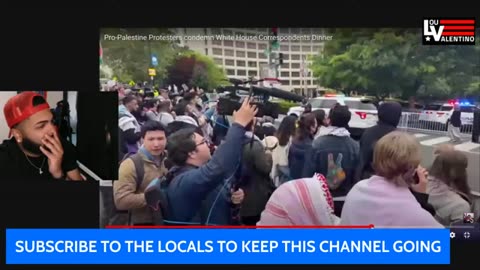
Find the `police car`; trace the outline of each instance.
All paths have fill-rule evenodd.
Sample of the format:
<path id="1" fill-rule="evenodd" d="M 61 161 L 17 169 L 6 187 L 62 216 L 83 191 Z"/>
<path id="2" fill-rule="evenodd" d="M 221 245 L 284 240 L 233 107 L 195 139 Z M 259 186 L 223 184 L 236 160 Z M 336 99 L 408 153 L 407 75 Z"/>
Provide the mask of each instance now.
<path id="1" fill-rule="evenodd" d="M 360 97 L 346 97 L 343 95 L 330 95 L 328 94 L 322 97 L 313 98 L 308 101 L 312 108 L 312 111 L 320 109 L 323 109 L 327 115 L 332 107 L 337 103 L 348 106 L 351 113 L 351 119 L 349 123 L 349 128 L 353 138 L 360 137 L 364 130 L 377 124 L 378 120 L 378 113 L 377 108 L 373 103 L 371 99 Z M 293 115 L 298 117 L 304 112 L 304 107 L 299 106 L 295 107 L 291 107 L 286 115 Z"/>
<path id="2" fill-rule="evenodd" d="M 477 107 L 468 101 L 456 100 L 450 100 L 446 103 L 434 103 L 426 105 L 424 109 L 421 113 L 419 117 L 420 122 L 427 125 L 427 127 L 438 128 L 438 125 L 440 125 L 440 129 L 447 130 L 450 118 L 454 110 L 455 105 L 460 106 L 461 116 L 461 120 L 462 128 L 467 128 L 472 126 L 473 124 L 474 111 L 479 109 Z"/>

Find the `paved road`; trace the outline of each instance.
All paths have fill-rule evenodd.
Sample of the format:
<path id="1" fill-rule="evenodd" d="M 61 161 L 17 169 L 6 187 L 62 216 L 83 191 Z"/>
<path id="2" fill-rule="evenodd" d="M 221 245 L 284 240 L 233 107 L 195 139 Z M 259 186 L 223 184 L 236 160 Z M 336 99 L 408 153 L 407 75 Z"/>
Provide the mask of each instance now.
<path id="1" fill-rule="evenodd" d="M 480 144 L 476 144 L 469 141 L 465 141 L 462 143 L 454 145 L 456 149 L 465 153 L 468 159 L 468 165 L 467 172 L 470 188 L 474 191 L 480 193 Z M 445 143 L 449 141 L 449 138 L 445 136 L 427 134 L 423 133 L 413 133 L 422 146 L 422 166 L 426 166 L 427 168 L 433 163 L 434 157 L 433 153 L 435 148 L 437 145 Z"/>

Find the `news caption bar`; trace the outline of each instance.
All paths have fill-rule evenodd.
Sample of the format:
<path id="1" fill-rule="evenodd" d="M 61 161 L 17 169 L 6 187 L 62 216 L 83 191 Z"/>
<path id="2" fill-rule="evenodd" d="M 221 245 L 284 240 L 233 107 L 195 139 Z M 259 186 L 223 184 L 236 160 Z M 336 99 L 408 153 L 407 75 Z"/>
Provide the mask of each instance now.
<path id="1" fill-rule="evenodd" d="M 450 264 L 450 231 L 446 229 L 375 229 L 371 230 L 359 229 L 258 229 L 254 230 L 236 229 L 172 229 L 166 230 L 145 229 L 6 229 L 6 264 Z"/>

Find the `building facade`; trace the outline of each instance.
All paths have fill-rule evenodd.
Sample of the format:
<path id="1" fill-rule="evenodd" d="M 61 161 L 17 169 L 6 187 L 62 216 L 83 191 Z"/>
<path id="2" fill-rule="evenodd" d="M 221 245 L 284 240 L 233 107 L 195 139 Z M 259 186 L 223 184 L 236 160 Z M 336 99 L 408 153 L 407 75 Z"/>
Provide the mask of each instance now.
<path id="1" fill-rule="evenodd" d="M 184 36 L 179 44 L 212 57 L 217 64 L 223 68 L 229 78 L 244 79 L 251 77 L 259 78 L 266 77 L 264 71 L 269 62 L 267 50 L 271 41 L 248 38 L 252 36 L 271 36 L 271 28 L 178 28 L 174 30 L 177 35 Z M 281 89 L 311 96 L 313 92 L 319 88 L 316 81 L 308 67 L 311 63 L 311 57 L 322 52 L 325 41 L 319 40 L 296 39 L 288 38 L 279 42 L 279 52 L 283 53 L 283 62 L 278 71 L 278 77 L 281 81 Z M 324 29 L 308 28 L 278 28 L 278 37 L 297 36 L 319 36 L 324 35 Z"/>

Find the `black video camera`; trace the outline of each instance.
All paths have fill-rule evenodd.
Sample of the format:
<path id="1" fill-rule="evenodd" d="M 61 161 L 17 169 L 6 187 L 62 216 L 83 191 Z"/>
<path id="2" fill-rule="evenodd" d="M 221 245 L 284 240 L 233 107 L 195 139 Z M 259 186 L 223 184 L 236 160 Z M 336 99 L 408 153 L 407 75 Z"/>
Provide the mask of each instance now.
<path id="1" fill-rule="evenodd" d="M 217 112 L 221 115 L 232 115 L 234 111 L 238 110 L 240 108 L 244 98 L 248 98 L 250 96 L 253 100 L 252 104 L 256 105 L 258 109 L 257 117 L 269 116 L 275 119 L 278 118 L 280 108 L 279 104 L 270 102 L 268 101 L 270 97 L 275 97 L 287 100 L 299 102 L 303 101 L 303 97 L 299 95 L 283 90 L 276 88 L 271 88 L 255 86 L 245 87 L 239 85 L 248 83 L 253 84 L 264 80 L 252 81 L 254 80 L 247 81 L 243 81 L 235 79 L 230 79 L 230 82 L 234 84 L 233 86 L 227 86 L 218 90 L 228 93 L 224 96 L 219 98 L 217 106 Z M 240 91 L 244 93 L 243 95 L 239 95 Z"/>

